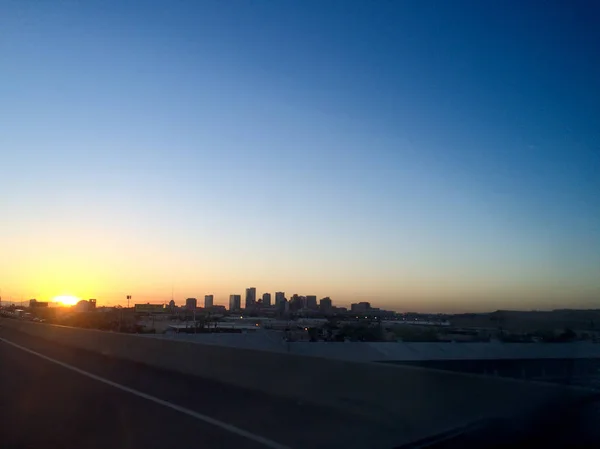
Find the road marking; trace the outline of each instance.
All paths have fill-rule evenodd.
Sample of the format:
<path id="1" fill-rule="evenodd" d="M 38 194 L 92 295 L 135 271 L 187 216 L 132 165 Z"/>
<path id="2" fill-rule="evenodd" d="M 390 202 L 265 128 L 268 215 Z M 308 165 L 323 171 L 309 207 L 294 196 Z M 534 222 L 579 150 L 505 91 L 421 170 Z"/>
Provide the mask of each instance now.
<path id="1" fill-rule="evenodd" d="M 182 413 L 220 428 L 232 433 L 246 438 L 252 440 L 272 449 L 291 449 L 287 446 L 283 445 L 264 437 L 252 433 L 227 423 L 218 420 L 186 408 L 158 398 L 135 389 L 125 386 L 58 360 L 52 358 L 17 344 L 0 337 L 0 341 L 51 362 L 113 387 Z"/>

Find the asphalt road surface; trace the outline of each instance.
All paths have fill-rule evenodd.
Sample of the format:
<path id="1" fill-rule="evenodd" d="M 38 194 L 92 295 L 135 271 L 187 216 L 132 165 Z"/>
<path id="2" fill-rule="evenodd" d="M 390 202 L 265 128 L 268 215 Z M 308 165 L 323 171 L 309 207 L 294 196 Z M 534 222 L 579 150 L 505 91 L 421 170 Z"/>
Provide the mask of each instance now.
<path id="1" fill-rule="evenodd" d="M 162 448 L 188 447 L 201 448 L 324 448 L 341 447 L 348 448 L 371 447 L 392 448 L 399 439 L 394 430 L 355 415 L 310 404 L 305 404 L 192 376 L 188 376 L 98 354 L 62 346 L 3 327 L 0 322 L 0 445 L 1 449 L 22 448 Z"/>

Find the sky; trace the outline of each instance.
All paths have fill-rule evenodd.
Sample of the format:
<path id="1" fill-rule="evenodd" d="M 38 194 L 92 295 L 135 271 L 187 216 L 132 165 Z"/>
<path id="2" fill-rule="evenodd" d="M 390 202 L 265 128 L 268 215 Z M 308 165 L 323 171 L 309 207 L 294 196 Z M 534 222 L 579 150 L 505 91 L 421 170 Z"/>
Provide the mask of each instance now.
<path id="1" fill-rule="evenodd" d="M 600 27 L 600 9 L 593 2 L 517 1 L 244 0 L 218 1 L 52 1 L 8 0 L 0 2 L 0 286 L 2 298 L 48 300 L 59 294 L 98 299 L 98 305 L 124 303 L 127 294 L 137 302 L 158 302 L 214 294 L 216 304 L 228 304 L 228 295 L 252 286 L 261 292 L 330 296 L 336 306 L 366 300 L 375 306 L 402 311 L 473 311 L 600 306 Z"/>

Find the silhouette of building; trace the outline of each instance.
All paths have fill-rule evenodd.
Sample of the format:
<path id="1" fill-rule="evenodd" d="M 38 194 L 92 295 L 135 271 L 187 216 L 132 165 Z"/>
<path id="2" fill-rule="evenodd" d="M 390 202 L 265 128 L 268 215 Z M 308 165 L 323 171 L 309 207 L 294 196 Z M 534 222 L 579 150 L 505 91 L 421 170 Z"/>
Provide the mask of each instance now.
<path id="1" fill-rule="evenodd" d="M 88 312 L 92 310 L 90 306 L 90 302 L 85 300 L 79 300 L 73 307 L 73 309 L 77 312 Z"/>
<path id="2" fill-rule="evenodd" d="M 163 304 L 153 304 L 147 303 L 145 304 L 134 304 L 134 310 L 136 313 L 149 314 L 163 313 L 165 309 Z"/>
<path id="3" fill-rule="evenodd" d="M 213 307 L 214 296 L 212 295 L 205 295 L 204 300 L 204 306 L 205 308 L 209 308 Z"/>
<path id="4" fill-rule="evenodd" d="M 245 308 L 251 308 L 255 306 L 256 304 L 256 289 L 255 287 L 251 287 L 246 289 L 245 304 Z"/>
<path id="5" fill-rule="evenodd" d="M 185 304 L 186 309 L 192 311 L 196 310 L 197 306 L 197 299 L 195 298 L 187 298 Z"/>
<path id="6" fill-rule="evenodd" d="M 89 306 L 90 310 L 95 310 L 96 308 L 96 299 L 89 299 Z"/>
<path id="7" fill-rule="evenodd" d="M 317 301 L 317 297 L 314 295 L 307 295 L 306 298 L 305 304 L 307 309 L 316 310 L 318 309 Z"/>
<path id="8" fill-rule="evenodd" d="M 286 314 L 289 310 L 289 305 L 287 299 L 284 297 L 277 302 L 276 303 L 277 313 L 282 314 Z"/>
<path id="9" fill-rule="evenodd" d="M 332 313 L 332 301 L 329 297 L 325 297 L 320 300 L 319 307 L 320 311 L 325 314 L 329 314 Z"/>
<path id="10" fill-rule="evenodd" d="M 262 298 L 262 306 L 266 307 L 270 307 L 271 305 L 271 294 L 269 293 L 263 293 Z"/>
<path id="11" fill-rule="evenodd" d="M 298 294 L 293 294 L 289 302 L 289 308 L 290 312 L 294 312 L 298 311 L 304 307 L 304 297 L 299 296 Z"/>
<path id="12" fill-rule="evenodd" d="M 239 310 L 241 309 L 241 295 L 235 294 L 231 294 L 229 300 L 229 309 L 230 311 Z"/>
<path id="13" fill-rule="evenodd" d="M 173 300 L 171 300 L 168 305 L 168 309 L 170 313 L 174 313 L 176 308 L 175 301 Z"/>
<path id="14" fill-rule="evenodd" d="M 276 292 L 275 295 L 275 305 L 278 307 L 281 302 L 286 301 L 285 294 L 284 292 Z"/>
<path id="15" fill-rule="evenodd" d="M 360 303 L 355 303 L 351 304 L 351 312 L 357 313 L 361 313 L 369 311 L 371 308 L 371 306 L 369 302 L 358 302 Z"/>
<path id="16" fill-rule="evenodd" d="M 30 302 L 30 308 L 43 308 L 48 307 L 49 303 L 48 302 L 44 302 L 38 301 L 35 299 L 31 299 Z"/>

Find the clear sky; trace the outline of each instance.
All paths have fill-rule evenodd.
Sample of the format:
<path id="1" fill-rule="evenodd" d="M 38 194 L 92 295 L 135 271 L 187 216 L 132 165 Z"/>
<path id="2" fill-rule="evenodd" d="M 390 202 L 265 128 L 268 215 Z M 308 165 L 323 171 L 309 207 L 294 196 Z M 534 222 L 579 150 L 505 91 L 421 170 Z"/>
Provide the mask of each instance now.
<path id="1" fill-rule="evenodd" d="M 263 291 L 331 296 L 337 306 L 368 299 L 376 306 L 415 311 L 493 310 L 503 308 L 600 307 L 600 12 L 595 2 L 318 0 L 140 1 L 117 0 L 55 1 L 4 0 L 0 4 L 0 282 L 3 297 L 48 299 L 63 294 L 97 298 L 99 304 L 116 303 L 131 293 L 138 302 L 169 300 L 173 286 L 177 300 L 214 293 L 216 304 L 252 285 Z"/>

